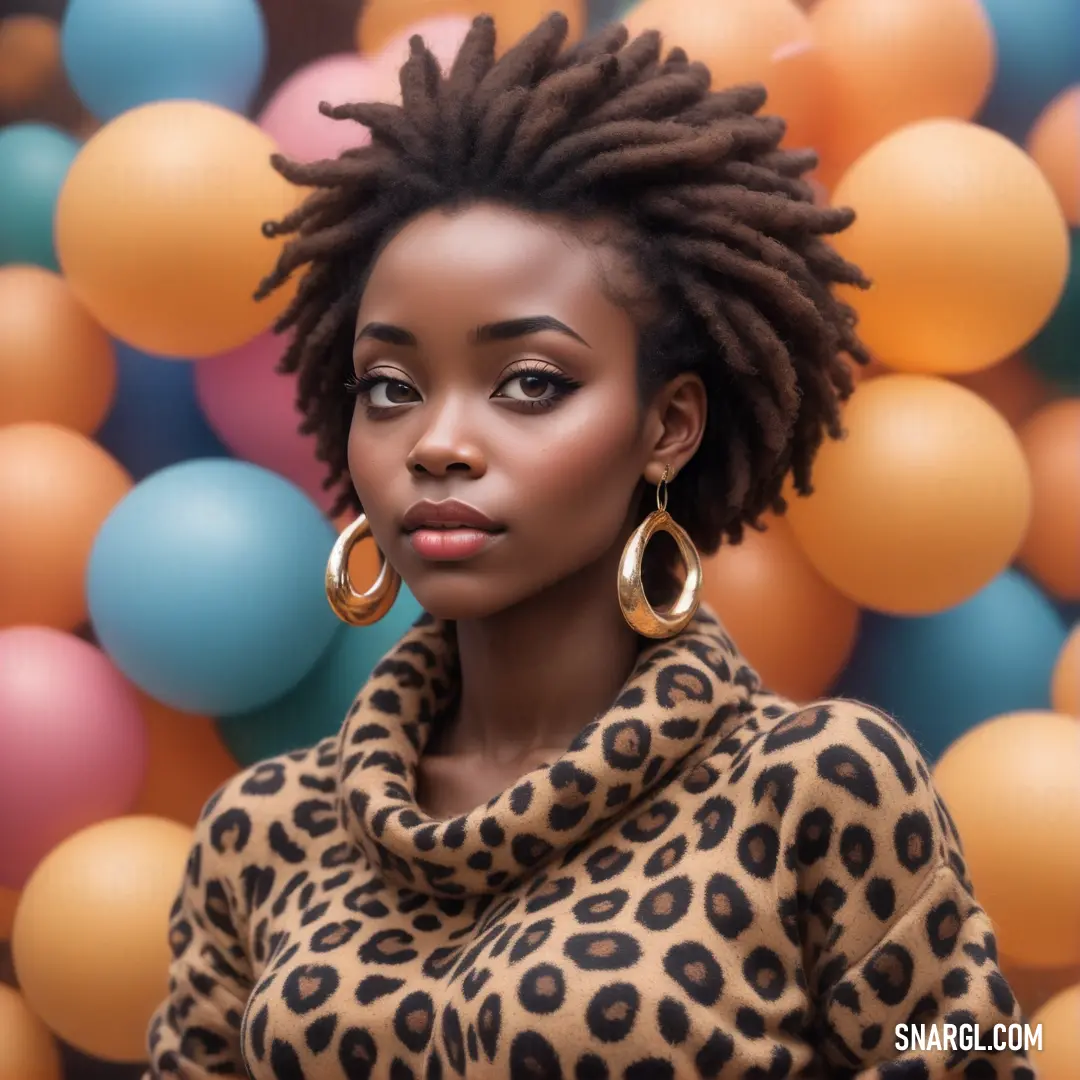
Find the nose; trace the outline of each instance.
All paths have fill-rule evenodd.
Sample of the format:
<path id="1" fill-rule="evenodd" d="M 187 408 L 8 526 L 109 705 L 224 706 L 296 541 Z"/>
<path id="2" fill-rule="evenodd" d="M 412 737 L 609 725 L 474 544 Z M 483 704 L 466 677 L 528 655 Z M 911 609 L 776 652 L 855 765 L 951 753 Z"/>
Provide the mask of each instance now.
<path id="1" fill-rule="evenodd" d="M 475 437 L 475 427 L 468 423 L 467 410 L 462 402 L 449 400 L 431 414 L 431 421 L 414 445 L 406 460 L 407 469 L 415 475 L 444 476 L 451 473 L 458 473 L 478 478 L 486 472 L 486 459 L 479 439 Z"/>

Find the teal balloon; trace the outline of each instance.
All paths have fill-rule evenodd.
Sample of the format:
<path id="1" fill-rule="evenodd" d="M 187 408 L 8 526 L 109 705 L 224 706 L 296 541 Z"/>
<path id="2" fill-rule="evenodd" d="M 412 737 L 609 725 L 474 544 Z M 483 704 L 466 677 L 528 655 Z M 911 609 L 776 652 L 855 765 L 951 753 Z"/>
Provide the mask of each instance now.
<path id="1" fill-rule="evenodd" d="M 839 696 L 864 701 L 894 716 L 918 742 L 928 760 L 935 761 L 950 744 L 979 722 L 1010 711 L 1050 709 L 1050 687 L 1055 660 L 1068 635 L 1065 621 L 1052 602 L 1024 575 L 1009 569 L 967 601 L 942 613 L 920 618 L 898 618 L 865 612 L 854 654 L 833 691 Z"/>
<path id="2" fill-rule="evenodd" d="M 240 764 L 246 766 L 297 749 L 306 748 L 339 731 L 350 706 L 379 661 L 399 640 L 423 613 L 413 595 L 403 586 L 392 610 L 377 623 L 367 627 L 343 627 L 319 663 L 290 693 L 262 708 L 219 718 L 218 729 L 229 750 Z"/>
<path id="3" fill-rule="evenodd" d="M 80 148 L 78 141 L 58 129 L 46 124 L 24 123 L 0 129 L 0 265 L 14 263 L 33 264 L 55 271 L 60 269 L 54 246 L 54 220 L 57 200 L 69 169 Z"/>
<path id="4" fill-rule="evenodd" d="M 1080 229 L 1073 229 L 1070 240 L 1070 271 L 1064 293 L 1053 315 L 1035 339 L 1024 351 L 1031 366 L 1058 388 L 1067 393 L 1080 393 Z"/>
<path id="5" fill-rule="evenodd" d="M 631 10 L 638 5 L 639 0 L 588 0 L 587 7 L 588 30 L 595 30 L 619 21 L 625 18 Z"/>

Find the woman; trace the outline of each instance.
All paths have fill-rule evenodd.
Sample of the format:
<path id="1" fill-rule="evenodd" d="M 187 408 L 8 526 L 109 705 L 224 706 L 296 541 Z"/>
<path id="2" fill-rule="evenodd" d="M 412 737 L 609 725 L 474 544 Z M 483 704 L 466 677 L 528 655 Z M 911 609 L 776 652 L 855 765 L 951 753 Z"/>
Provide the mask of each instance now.
<path id="1" fill-rule="evenodd" d="M 991 926 L 971 895 L 955 829 L 913 744 L 891 720 L 852 702 L 828 701 L 801 708 L 767 692 L 708 610 L 697 607 L 698 551 L 710 552 L 783 504 L 785 478 L 807 493 L 813 456 L 852 386 L 843 354 L 864 362 L 851 313 L 829 290 L 866 282 L 822 240 L 851 223 L 850 211 L 815 207 L 803 176 L 813 156 L 778 150 L 783 123 L 755 115 L 765 98 L 757 87 L 710 93 L 708 71 L 647 33 L 629 44 L 621 28 L 566 50 L 567 20 L 555 14 L 496 63 L 492 20 L 477 18 L 446 79 L 418 38 L 401 73 L 403 104 L 346 105 L 324 112 L 370 126 L 372 145 L 315 165 L 275 164 L 292 181 L 319 189 L 294 215 L 266 232 L 296 234 L 262 293 L 309 268 L 280 329 L 296 328 L 285 368 L 299 371 L 300 402 L 334 483 L 359 516 L 330 558 L 327 595 L 346 621 L 368 623 L 387 610 L 402 577 L 428 613 L 375 670 L 335 739 L 248 769 L 207 805 L 173 916 L 171 992 L 151 1027 L 152 1076 L 363 1077 L 657 1078 L 831 1076 L 1032 1078 L 1021 1057 L 963 1048 L 897 1050 L 898 1023 L 981 1024 L 983 1038 L 1020 1014 L 997 967 Z M 375 585 L 348 580 L 348 551 L 370 530 L 386 561 Z"/>

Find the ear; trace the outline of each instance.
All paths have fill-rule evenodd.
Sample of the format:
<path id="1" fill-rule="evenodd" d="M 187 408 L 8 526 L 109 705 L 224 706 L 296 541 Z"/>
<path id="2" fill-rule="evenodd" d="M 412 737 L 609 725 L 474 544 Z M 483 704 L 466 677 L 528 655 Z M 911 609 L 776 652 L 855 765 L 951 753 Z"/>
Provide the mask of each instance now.
<path id="1" fill-rule="evenodd" d="M 643 474 L 646 481 L 657 485 L 662 478 L 666 466 L 671 468 L 670 478 L 676 476 L 697 451 L 703 438 L 707 416 L 707 393 L 703 382 L 697 374 L 686 372 L 669 381 L 658 392 L 649 407 L 648 426 L 652 446 Z"/>

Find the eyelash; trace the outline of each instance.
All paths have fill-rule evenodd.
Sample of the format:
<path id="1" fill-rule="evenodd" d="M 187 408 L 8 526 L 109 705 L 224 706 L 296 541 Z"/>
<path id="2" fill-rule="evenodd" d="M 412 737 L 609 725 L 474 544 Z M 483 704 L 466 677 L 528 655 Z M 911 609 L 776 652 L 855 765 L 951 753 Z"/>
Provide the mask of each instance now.
<path id="1" fill-rule="evenodd" d="M 512 399 L 517 406 L 523 406 L 530 411 L 549 408 L 580 387 L 580 382 L 541 362 L 531 362 L 519 367 L 508 374 L 498 386 L 503 386 L 516 379 L 531 376 L 542 376 L 556 388 L 557 392 L 549 398 L 532 400 Z M 348 393 L 362 398 L 378 385 L 386 383 L 399 383 L 414 389 L 405 379 L 369 372 L 361 376 L 351 375 L 346 379 L 345 388 Z M 393 411 L 395 406 L 374 406 L 367 402 L 368 414 L 382 414 Z"/>

